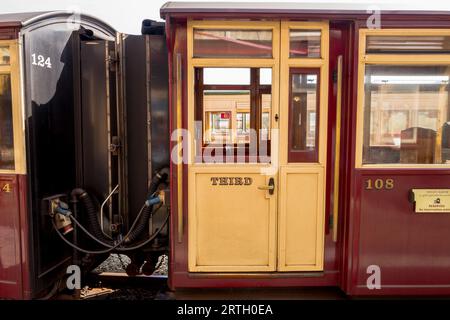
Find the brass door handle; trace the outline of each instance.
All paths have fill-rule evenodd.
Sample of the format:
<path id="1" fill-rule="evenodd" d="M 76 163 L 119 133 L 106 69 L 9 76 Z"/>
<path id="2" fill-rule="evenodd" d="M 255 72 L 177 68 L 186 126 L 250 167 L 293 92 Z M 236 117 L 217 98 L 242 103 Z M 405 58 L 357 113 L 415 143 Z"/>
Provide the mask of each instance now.
<path id="1" fill-rule="evenodd" d="M 258 186 L 259 191 L 260 190 L 264 190 L 269 191 L 269 194 L 272 195 L 274 194 L 275 187 L 274 178 L 270 178 L 269 180 L 269 184 L 267 185 L 262 186 Z"/>
<path id="2" fill-rule="evenodd" d="M 258 186 L 258 189 L 261 190 L 274 190 L 274 186 L 272 185 L 264 185 L 262 186 Z"/>

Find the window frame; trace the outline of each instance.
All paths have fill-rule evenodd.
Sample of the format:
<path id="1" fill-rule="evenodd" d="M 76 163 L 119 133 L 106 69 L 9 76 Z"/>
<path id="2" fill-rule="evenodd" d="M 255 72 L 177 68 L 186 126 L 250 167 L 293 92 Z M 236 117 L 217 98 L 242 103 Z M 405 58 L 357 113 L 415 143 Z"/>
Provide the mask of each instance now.
<path id="1" fill-rule="evenodd" d="M 407 53 L 399 54 L 385 53 L 387 54 L 371 54 L 366 53 L 366 44 L 367 36 L 377 35 L 390 36 L 434 36 L 438 35 L 442 36 L 446 36 L 450 35 L 450 29 L 369 29 L 361 28 L 359 32 L 358 69 L 357 104 L 355 163 L 355 168 L 360 169 L 375 169 L 373 168 L 399 169 L 403 168 L 408 169 L 415 169 L 426 168 L 432 169 L 445 168 L 450 168 L 450 164 L 404 164 L 400 163 L 386 164 L 363 164 L 364 121 L 365 95 L 365 69 L 367 65 L 382 65 L 405 66 L 450 66 L 450 54 L 432 54 L 428 53 L 411 55 Z"/>
<path id="2" fill-rule="evenodd" d="M 202 133 L 201 137 L 202 145 L 201 150 L 196 149 L 196 160 L 204 158 L 205 150 L 209 150 L 212 148 L 220 148 L 221 143 L 216 144 L 209 142 L 205 142 L 205 134 L 206 130 L 210 129 L 208 124 L 209 119 L 204 116 L 209 112 L 228 112 L 231 114 L 230 129 L 237 129 L 237 120 L 233 116 L 233 112 L 228 110 L 206 111 L 204 104 L 204 92 L 210 90 L 231 90 L 244 91 L 248 92 L 250 108 L 248 113 L 250 118 L 250 130 L 256 130 L 259 134 L 262 128 L 262 116 L 263 112 L 262 101 L 262 95 L 267 94 L 272 95 L 272 85 L 260 84 L 260 72 L 261 68 L 248 68 L 250 72 L 250 83 L 247 85 L 207 85 L 203 83 L 204 68 L 195 67 L 195 103 L 194 107 L 195 111 L 195 121 L 202 121 Z M 234 140 L 236 131 L 232 134 L 230 143 L 234 145 L 234 154 L 237 152 L 239 144 Z M 250 143 L 244 143 L 246 156 L 246 160 L 250 159 L 247 154 L 250 147 Z M 255 142 L 259 152 L 259 138 Z M 236 108 L 234 114 L 238 113 L 240 109 Z M 222 153 L 226 154 L 225 146 Z M 270 138 L 268 141 L 270 151 Z M 196 163 L 201 163 L 201 161 L 196 161 Z M 259 160 L 255 162 L 259 163 Z"/>
<path id="3" fill-rule="evenodd" d="M 22 109 L 22 101 L 21 80 L 19 47 L 18 40 L 0 40 L 0 46 L 8 46 L 10 51 L 10 61 L 9 65 L 0 65 L 0 74 L 10 74 L 11 84 L 12 112 L 14 153 L 14 169 L 0 169 L 0 174 L 26 174 L 26 160 L 24 139 L 25 141 Z"/>
<path id="4" fill-rule="evenodd" d="M 301 167 L 324 168 L 327 166 L 327 162 L 328 116 L 329 48 L 329 26 L 328 21 L 281 21 L 281 52 L 282 56 L 281 63 L 281 82 L 284 85 L 280 87 L 280 107 L 281 111 L 280 118 L 280 165 L 285 165 Z M 290 95 L 290 70 L 299 68 L 312 69 L 320 69 L 320 83 L 318 83 L 320 89 L 318 98 L 321 118 L 317 124 L 319 126 L 318 151 L 318 161 L 314 162 L 290 162 L 288 158 L 289 148 L 289 123 Z M 312 30 L 310 29 L 321 30 L 321 58 L 299 57 L 294 58 L 289 56 L 290 45 L 289 36 L 291 30 Z"/>
<path id="5" fill-rule="evenodd" d="M 272 93 L 272 111 L 271 120 L 272 128 L 277 128 L 278 124 L 274 117 L 279 114 L 279 80 L 280 25 L 279 21 L 251 21 L 229 20 L 187 20 L 187 96 L 188 106 L 186 111 L 187 115 L 187 128 L 189 132 L 195 132 L 195 120 L 201 116 L 195 114 L 196 110 L 195 79 L 196 74 L 195 69 L 200 68 L 270 68 L 272 71 L 272 83 L 271 87 Z M 272 30 L 272 58 L 197 58 L 193 56 L 194 51 L 193 48 L 194 42 L 193 33 L 196 28 L 203 29 L 208 29 L 263 30 Z M 197 161 L 198 150 L 198 146 L 194 137 L 189 138 L 188 158 L 190 166 L 202 167 L 203 166 L 209 166 L 212 164 Z M 244 166 L 249 168 L 254 166 L 259 167 L 266 167 L 271 163 L 249 161 L 244 163 L 216 163 L 215 166 Z M 274 142 L 272 139 L 269 147 L 271 151 Z M 176 115 L 182 119 L 182 111 Z M 271 158 L 279 156 L 275 154 L 271 154 Z M 177 127 L 182 127 L 181 124 Z"/>
<path id="6" fill-rule="evenodd" d="M 290 68 L 289 75 L 289 105 L 288 116 L 289 120 L 288 125 L 288 163 L 319 163 L 320 136 L 321 124 L 320 126 L 321 114 L 321 99 L 320 95 L 321 89 L 321 75 L 320 68 Z M 295 152 L 292 148 L 292 129 L 294 119 L 292 115 L 293 109 L 293 100 L 292 81 L 294 76 L 299 74 L 309 75 L 313 74 L 317 76 L 316 90 L 315 121 L 315 145 L 313 151 L 307 150 L 297 150 Z M 309 133 L 306 133 L 306 140 Z"/>

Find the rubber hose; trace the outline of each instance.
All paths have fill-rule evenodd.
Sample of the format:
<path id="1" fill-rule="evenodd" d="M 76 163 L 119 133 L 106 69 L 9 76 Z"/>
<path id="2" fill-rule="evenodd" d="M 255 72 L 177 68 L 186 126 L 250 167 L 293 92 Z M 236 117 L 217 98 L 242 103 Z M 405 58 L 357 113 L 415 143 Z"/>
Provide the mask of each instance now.
<path id="1" fill-rule="evenodd" d="M 124 241 L 125 245 L 133 242 L 139 238 L 147 227 L 150 218 L 153 210 L 153 206 L 146 206 L 143 211 L 140 220 L 135 228 Z M 158 187 L 161 183 L 166 181 L 169 174 L 169 168 L 164 168 L 156 173 L 152 179 L 149 187 L 149 191 L 147 195 L 147 200 L 156 192 Z"/>
<path id="2" fill-rule="evenodd" d="M 87 217 L 87 222 L 89 231 L 98 239 L 103 242 L 112 246 L 114 245 L 114 242 L 104 236 L 103 232 L 102 232 L 100 224 L 98 220 L 98 213 L 96 209 L 95 205 L 93 201 L 87 192 L 83 189 L 77 188 L 72 191 L 71 196 L 72 194 L 72 199 L 76 201 L 77 197 L 83 205 L 85 209 Z"/>

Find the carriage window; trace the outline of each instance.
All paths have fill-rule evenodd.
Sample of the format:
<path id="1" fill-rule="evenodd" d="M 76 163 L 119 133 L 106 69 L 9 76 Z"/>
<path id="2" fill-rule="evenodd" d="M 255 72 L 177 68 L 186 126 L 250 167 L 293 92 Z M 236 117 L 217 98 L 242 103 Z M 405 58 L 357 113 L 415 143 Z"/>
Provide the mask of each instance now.
<path id="1" fill-rule="evenodd" d="M 288 162 L 318 162 L 318 151 L 319 97 L 319 77 L 320 69 L 295 69 L 291 71 L 291 86 L 289 118 L 289 138 L 288 143 L 289 145 Z"/>
<path id="2" fill-rule="evenodd" d="M 446 54 L 450 53 L 450 36 L 439 35 L 433 36 L 410 36 L 400 35 L 396 36 L 388 35 L 372 35 L 367 36 L 366 45 L 366 53 L 371 54 Z"/>
<path id="3" fill-rule="evenodd" d="M 194 50 L 193 55 L 197 58 L 241 58 L 245 57 L 249 58 L 272 58 L 272 30 L 240 30 L 194 29 Z"/>
<path id="4" fill-rule="evenodd" d="M 203 68 L 203 84 L 206 85 L 250 85 L 250 68 Z"/>
<path id="5" fill-rule="evenodd" d="M 260 85 L 269 85 L 269 87 L 272 83 L 272 69 L 270 68 L 261 68 L 260 71 Z"/>
<path id="6" fill-rule="evenodd" d="M 11 92 L 11 79 L 9 74 L 0 74 L 0 170 L 14 170 L 14 151 L 13 128 L 12 103 Z"/>
<path id="7" fill-rule="evenodd" d="M 450 164 L 450 111 L 449 90 L 450 70 L 449 66 L 402 66 L 370 65 L 366 67 L 365 82 L 365 89 L 363 147 L 363 164 Z"/>
<path id="8" fill-rule="evenodd" d="M 244 155 L 245 160 L 240 158 L 239 162 L 264 162 L 269 161 L 270 151 L 271 102 L 271 68 L 195 68 L 195 106 L 197 162 L 205 162 L 205 154 L 215 156 L 215 160 L 218 161 L 217 152 L 221 152 L 223 156 L 233 156 Z"/>
<path id="9" fill-rule="evenodd" d="M 321 30 L 290 30 L 290 44 L 289 52 L 290 58 L 321 58 Z"/>
<path id="10" fill-rule="evenodd" d="M 10 63 L 10 51 L 9 46 L 0 46 L 0 65 L 9 65 Z"/>

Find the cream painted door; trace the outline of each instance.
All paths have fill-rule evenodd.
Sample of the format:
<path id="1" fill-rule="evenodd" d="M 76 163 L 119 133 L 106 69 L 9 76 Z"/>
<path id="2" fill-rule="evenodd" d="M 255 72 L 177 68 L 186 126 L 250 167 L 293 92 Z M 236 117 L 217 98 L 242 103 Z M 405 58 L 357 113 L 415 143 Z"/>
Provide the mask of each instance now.
<path id="1" fill-rule="evenodd" d="M 281 29 L 280 125 L 280 154 L 278 220 L 278 257 L 277 270 L 290 272 L 299 271 L 318 271 L 323 270 L 324 251 L 326 171 L 328 76 L 328 22 L 296 22 L 282 21 Z M 303 42 L 308 39 L 307 51 L 290 48 L 290 43 Z"/>
<path id="2" fill-rule="evenodd" d="M 324 212 L 326 157 L 328 58 L 328 24 L 324 22 L 309 23 L 305 22 L 238 22 L 190 21 L 188 25 L 188 52 L 189 60 L 188 77 L 189 124 L 190 132 L 202 131 L 203 136 L 190 140 L 191 162 L 188 167 L 188 262 L 189 272 L 247 272 L 319 271 L 323 269 L 324 243 Z M 273 40 L 273 55 L 271 59 L 202 59 L 193 57 L 193 33 L 197 27 L 205 38 L 206 29 L 224 30 L 229 29 L 257 30 L 262 29 L 272 30 Z M 269 137 L 272 169 L 271 174 L 266 174 L 267 165 L 255 163 L 216 164 L 196 160 L 200 149 L 202 158 L 206 144 L 228 139 L 233 144 L 240 144 L 247 112 L 250 116 L 250 125 L 259 128 L 270 119 L 268 127 L 276 131 Z M 309 39 L 319 32 L 319 57 L 291 57 L 289 46 L 291 31 L 300 31 L 300 36 Z M 271 69 L 271 84 L 267 84 L 260 78 Z M 266 101 L 254 102 L 255 94 L 265 95 Z M 230 72 L 233 83 L 221 83 Z M 223 76 L 213 81 L 214 73 L 223 72 Z M 199 120 L 204 122 L 194 130 L 194 126 Z M 246 83 L 246 68 L 251 74 Z M 267 95 L 271 95 L 267 105 Z M 297 136 L 305 138 L 300 141 Z"/>
<path id="3" fill-rule="evenodd" d="M 215 167 L 191 167 L 189 178 L 189 223 L 189 271 L 194 272 L 233 272 L 274 271 L 276 266 L 276 192 L 272 196 L 268 190 L 262 190 L 258 188 L 269 185 L 270 176 L 262 175 L 259 167 Z"/>

